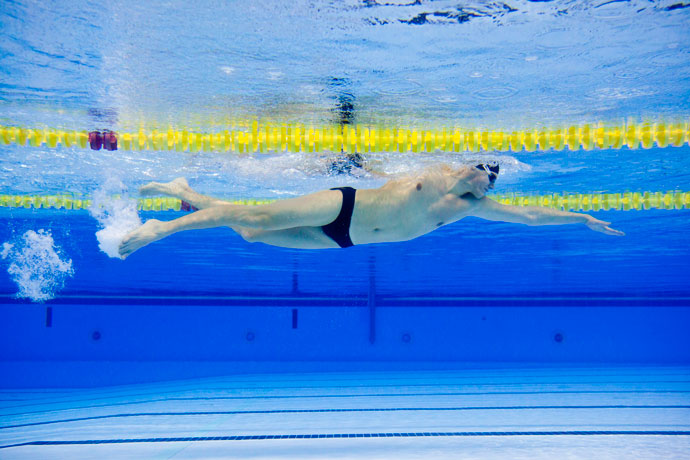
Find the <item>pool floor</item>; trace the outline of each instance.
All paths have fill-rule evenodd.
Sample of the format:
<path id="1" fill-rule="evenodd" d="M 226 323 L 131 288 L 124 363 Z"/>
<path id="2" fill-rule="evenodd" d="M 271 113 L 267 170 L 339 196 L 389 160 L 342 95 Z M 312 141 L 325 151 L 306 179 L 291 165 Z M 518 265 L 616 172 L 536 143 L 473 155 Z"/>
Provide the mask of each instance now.
<path id="1" fill-rule="evenodd" d="M 536 368 L 434 371 L 261 374 L 74 390 L 5 390 L 0 392 L 0 457 L 4 459 L 108 459 L 353 458 L 551 459 L 555 458 L 640 459 L 687 459 L 690 451 L 690 367 L 602 367 Z"/>

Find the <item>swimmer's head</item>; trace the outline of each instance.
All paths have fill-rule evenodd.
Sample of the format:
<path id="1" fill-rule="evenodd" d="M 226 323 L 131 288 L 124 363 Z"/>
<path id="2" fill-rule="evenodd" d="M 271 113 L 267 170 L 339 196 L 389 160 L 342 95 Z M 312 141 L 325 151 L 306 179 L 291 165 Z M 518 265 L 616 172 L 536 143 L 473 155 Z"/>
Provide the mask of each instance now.
<path id="1" fill-rule="evenodd" d="M 465 183 L 468 188 L 467 192 L 468 196 L 471 195 L 478 199 L 482 198 L 489 190 L 494 188 L 494 184 L 498 176 L 499 171 L 499 167 L 497 163 L 493 163 L 488 165 L 482 164 L 477 165 L 473 168 L 466 168 Z"/>
<path id="2" fill-rule="evenodd" d="M 365 167 L 366 161 L 362 155 L 358 153 L 350 153 L 339 156 L 330 161 L 327 167 L 328 169 L 328 175 L 333 176 L 337 175 L 352 174 L 353 170 L 363 169 Z"/>

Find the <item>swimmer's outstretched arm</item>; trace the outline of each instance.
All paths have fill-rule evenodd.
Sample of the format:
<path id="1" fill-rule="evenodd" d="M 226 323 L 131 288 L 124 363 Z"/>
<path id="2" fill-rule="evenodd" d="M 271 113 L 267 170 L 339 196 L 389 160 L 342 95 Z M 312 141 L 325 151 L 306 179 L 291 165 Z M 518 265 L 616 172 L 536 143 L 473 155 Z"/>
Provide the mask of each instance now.
<path id="1" fill-rule="evenodd" d="M 499 203 L 487 197 L 483 197 L 477 201 L 470 215 L 488 220 L 523 224 L 531 226 L 578 224 L 584 224 L 592 230 L 610 235 L 625 236 L 623 232 L 610 228 L 610 223 L 596 219 L 588 214 L 576 213 L 541 207 L 531 206 L 526 207 L 505 205 Z"/>

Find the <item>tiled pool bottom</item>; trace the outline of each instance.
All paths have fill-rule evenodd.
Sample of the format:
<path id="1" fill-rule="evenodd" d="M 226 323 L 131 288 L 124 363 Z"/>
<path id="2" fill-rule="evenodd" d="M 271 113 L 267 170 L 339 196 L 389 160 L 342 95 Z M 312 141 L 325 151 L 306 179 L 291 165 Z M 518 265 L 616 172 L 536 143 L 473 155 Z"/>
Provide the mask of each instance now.
<path id="1" fill-rule="evenodd" d="M 690 367 L 618 368 L 474 369 L 455 371 L 270 374 L 236 376 L 80 390 L 7 390 L 0 392 L 0 459 L 107 459 L 356 458 L 551 459 L 555 458 L 610 459 L 687 459 L 690 448 Z"/>

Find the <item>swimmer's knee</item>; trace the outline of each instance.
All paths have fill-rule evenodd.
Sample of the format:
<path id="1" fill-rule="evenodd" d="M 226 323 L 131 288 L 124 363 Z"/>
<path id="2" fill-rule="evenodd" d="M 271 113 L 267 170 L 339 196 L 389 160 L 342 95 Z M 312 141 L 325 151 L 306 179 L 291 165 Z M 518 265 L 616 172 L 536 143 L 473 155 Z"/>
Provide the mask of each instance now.
<path id="1" fill-rule="evenodd" d="M 260 234 L 264 232 L 260 230 L 255 229 L 247 228 L 234 229 L 246 242 L 252 243 L 256 242 L 260 242 Z"/>
<path id="2" fill-rule="evenodd" d="M 248 229 L 269 230 L 275 223 L 274 214 L 260 206 L 240 206 L 233 208 L 236 217 L 241 222 L 243 227 Z"/>

